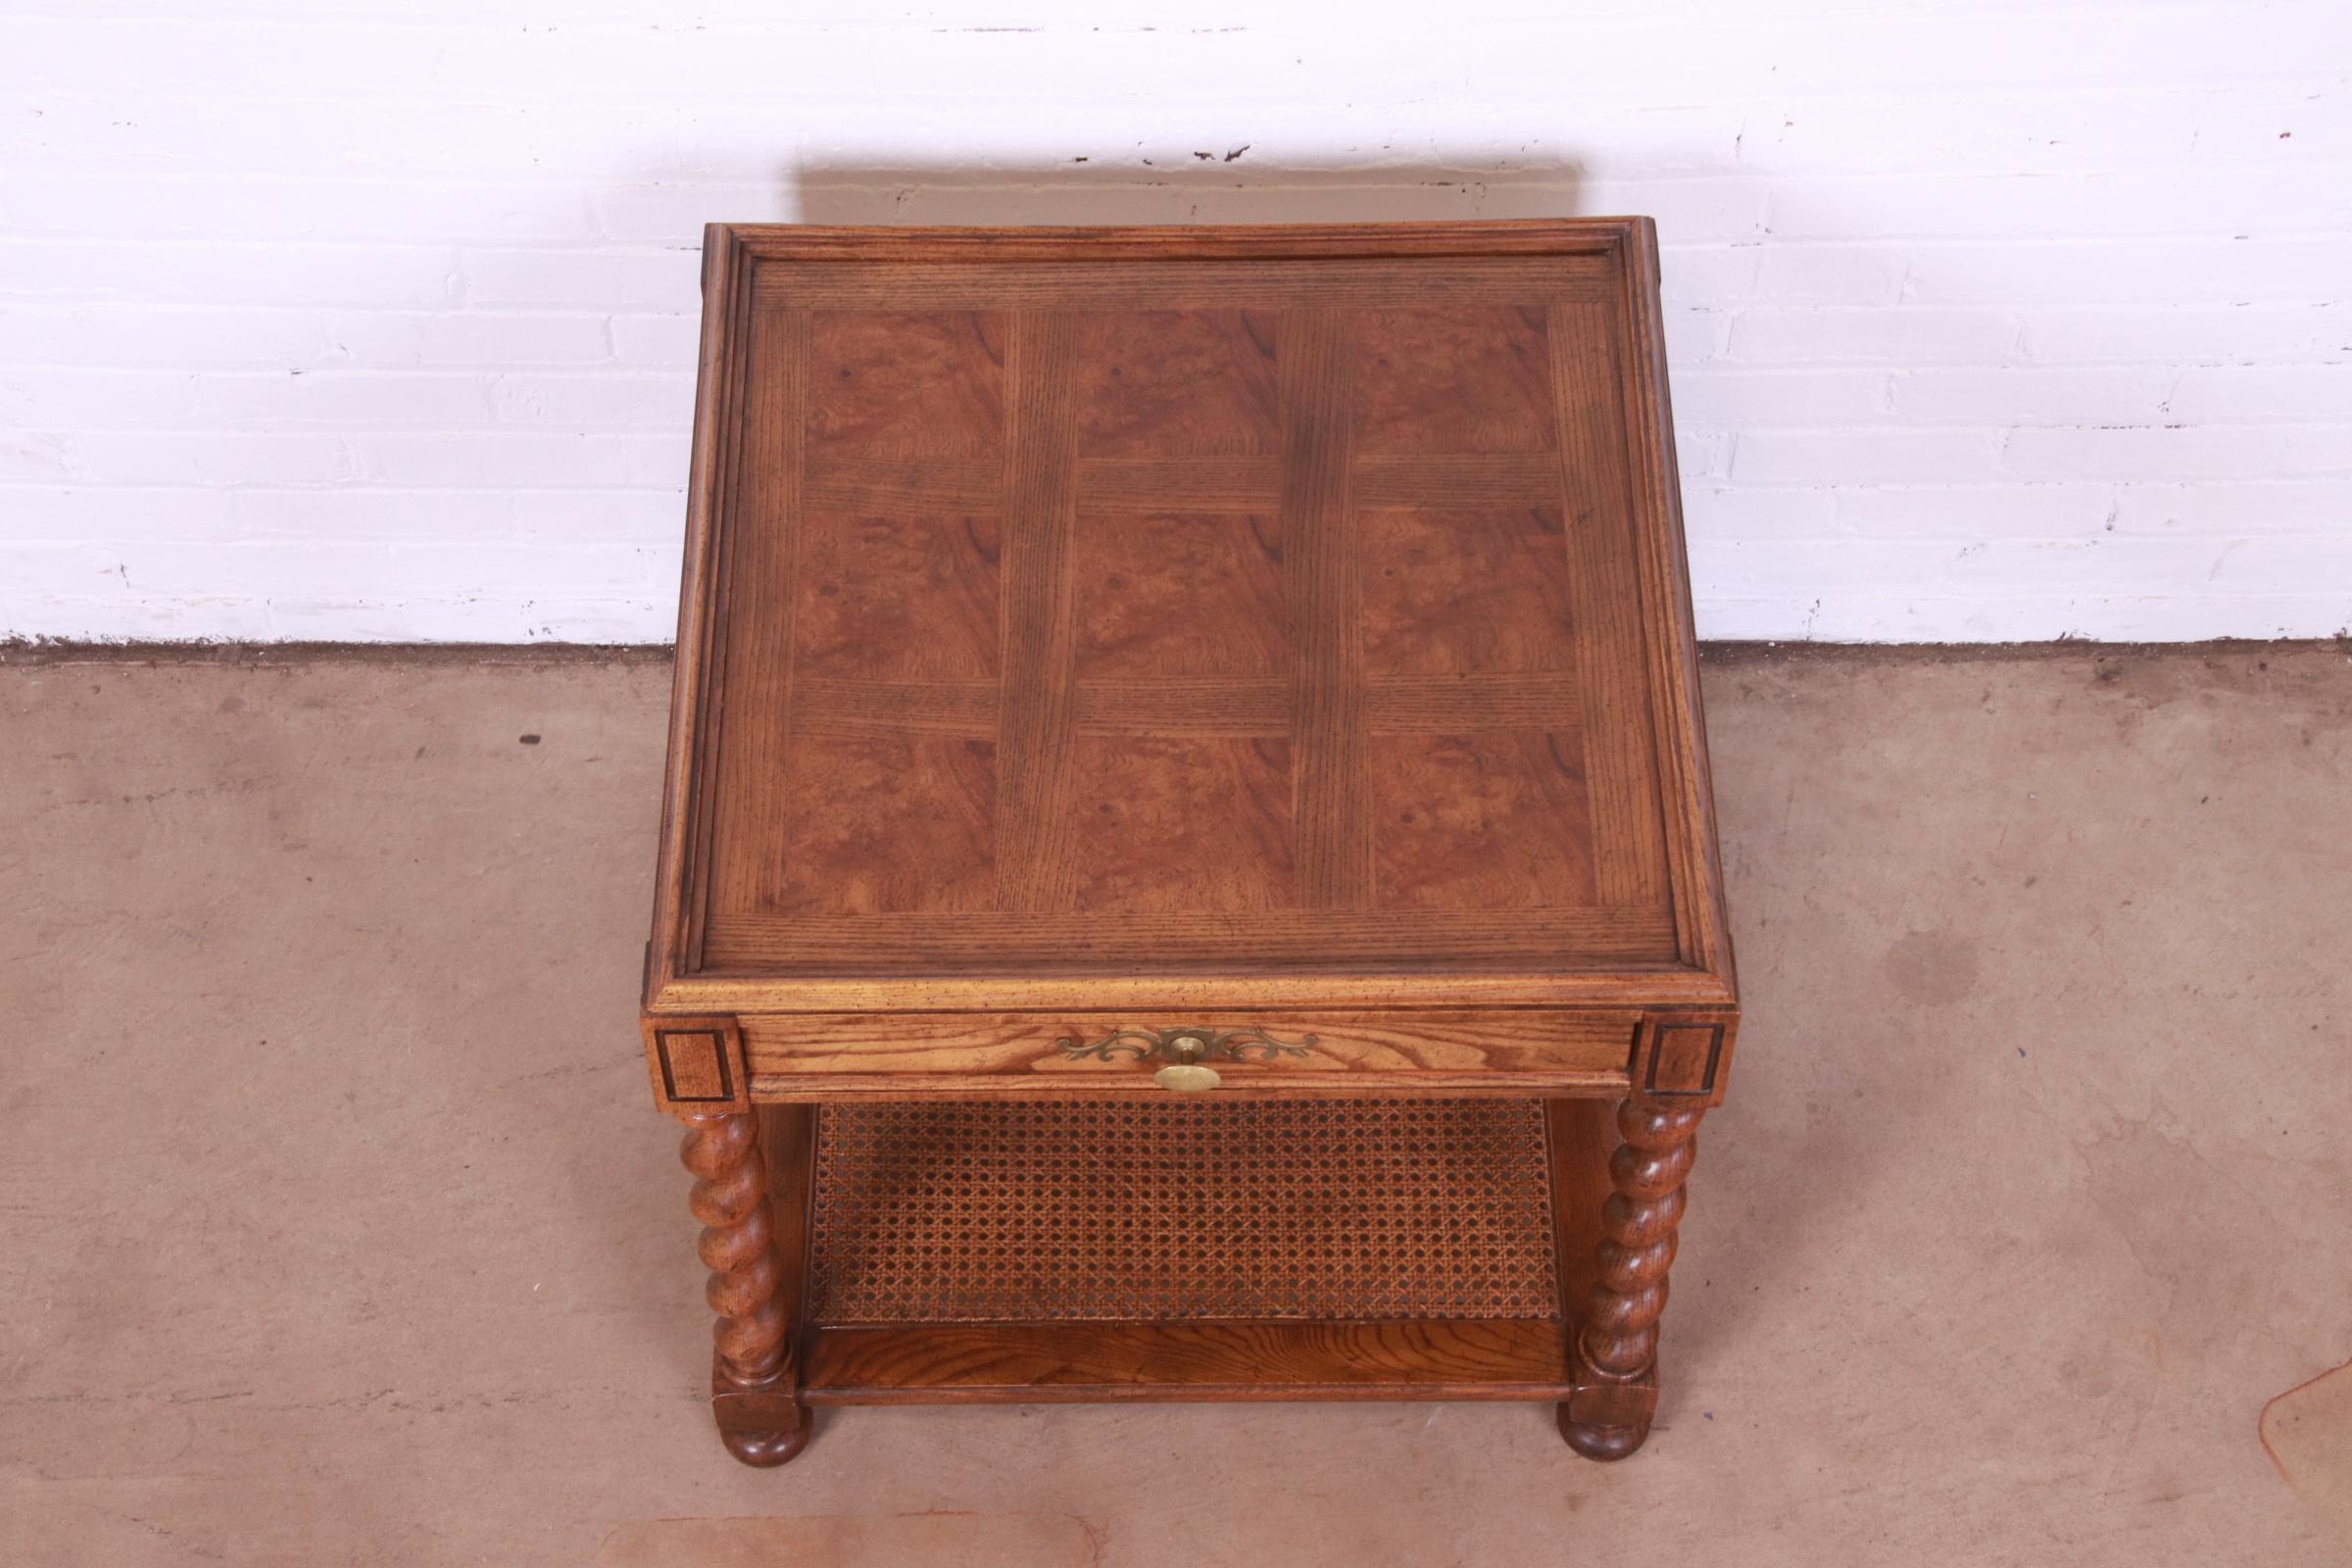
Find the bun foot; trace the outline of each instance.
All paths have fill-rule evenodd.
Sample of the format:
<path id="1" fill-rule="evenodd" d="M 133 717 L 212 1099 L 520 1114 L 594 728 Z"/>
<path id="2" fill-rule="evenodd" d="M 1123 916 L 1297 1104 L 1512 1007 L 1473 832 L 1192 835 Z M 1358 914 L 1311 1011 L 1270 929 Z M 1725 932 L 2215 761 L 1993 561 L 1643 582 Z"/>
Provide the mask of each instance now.
<path id="1" fill-rule="evenodd" d="M 788 1381 L 760 1390 L 745 1390 L 727 1383 L 722 1372 L 713 1378 L 712 1411 L 722 1442 L 733 1456 L 746 1465 L 765 1468 L 781 1465 L 799 1454 L 807 1446 L 812 1433 L 812 1413 L 808 1406 L 799 1401 Z"/>
<path id="2" fill-rule="evenodd" d="M 1581 1377 L 1591 1381 L 1581 1381 L 1571 1397 L 1557 1406 L 1557 1424 L 1564 1440 L 1577 1453 L 1599 1462 L 1626 1458 L 1642 1446 L 1650 1431 L 1656 1400 L 1655 1363 L 1639 1378 L 1621 1381 L 1601 1379 L 1583 1358 L 1580 1345 L 1576 1358 Z"/>
<path id="3" fill-rule="evenodd" d="M 736 1430 L 720 1428 L 721 1441 L 732 1455 L 746 1465 L 762 1468 L 779 1466 L 794 1458 L 807 1446 L 812 1432 L 811 1413 L 807 1406 L 796 1406 L 798 1426 L 781 1429 Z"/>
<path id="4" fill-rule="evenodd" d="M 1558 1406 L 1558 1425 L 1562 1436 L 1570 1447 L 1583 1456 L 1597 1461 L 1614 1461 L 1630 1456 L 1642 1446 L 1648 1434 L 1648 1423 L 1644 1421 L 1637 1425 L 1601 1425 L 1577 1421 L 1572 1418 L 1570 1405 L 1564 1402 Z"/>

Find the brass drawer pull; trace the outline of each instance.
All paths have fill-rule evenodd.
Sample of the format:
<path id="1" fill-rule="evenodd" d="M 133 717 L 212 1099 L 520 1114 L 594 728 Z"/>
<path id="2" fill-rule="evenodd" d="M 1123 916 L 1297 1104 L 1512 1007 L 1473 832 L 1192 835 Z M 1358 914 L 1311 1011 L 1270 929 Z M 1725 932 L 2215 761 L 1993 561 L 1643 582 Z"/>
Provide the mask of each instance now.
<path id="1" fill-rule="evenodd" d="M 1206 1043 L 1196 1035 L 1181 1034 L 1168 1043 L 1177 1055 L 1177 1063 L 1159 1069 L 1153 1076 L 1156 1086 L 1175 1092 L 1199 1092 L 1216 1088 L 1222 1079 L 1214 1069 L 1198 1064 L 1198 1058 L 1206 1049 Z"/>
<path id="2" fill-rule="evenodd" d="M 1180 1093 L 1200 1092 L 1216 1088 L 1222 1077 L 1212 1068 L 1193 1062 L 1189 1058 L 1161 1068 L 1153 1074 L 1153 1082 L 1162 1089 Z"/>

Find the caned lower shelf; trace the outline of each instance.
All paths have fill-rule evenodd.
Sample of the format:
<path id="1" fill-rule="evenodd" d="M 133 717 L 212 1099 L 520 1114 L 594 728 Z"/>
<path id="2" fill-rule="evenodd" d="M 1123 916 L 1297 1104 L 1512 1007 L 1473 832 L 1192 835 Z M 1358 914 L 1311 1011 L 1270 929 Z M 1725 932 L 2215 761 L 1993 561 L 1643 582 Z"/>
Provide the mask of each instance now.
<path id="1" fill-rule="evenodd" d="M 1538 1102 L 1491 1099 L 1241 1102 L 1202 1098 L 1159 1102 L 838 1105 L 818 1114 L 801 1360 L 803 1396 L 811 1403 L 1229 1398 L 1562 1398 L 1570 1392 L 1562 1282 L 1576 1271 L 1555 1217 L 1554 1173 L 1564 1157 L 1592 1166 L 1603 1152 L 1561 1148 L 1560 1120 Z"/>

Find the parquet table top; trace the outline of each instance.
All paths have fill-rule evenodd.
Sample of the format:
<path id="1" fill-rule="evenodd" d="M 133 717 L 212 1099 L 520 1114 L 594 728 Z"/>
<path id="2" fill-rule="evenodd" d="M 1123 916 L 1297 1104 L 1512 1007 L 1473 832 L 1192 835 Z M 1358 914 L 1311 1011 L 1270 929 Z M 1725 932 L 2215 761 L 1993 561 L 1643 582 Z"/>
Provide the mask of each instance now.
<path id="1" fill-rule="evenodd" d="M 892 231 L 743 226 L 713 230 L 670 796 L 648 1005 L 715 1011 L 1054 1006 L 1728 1003 L 1733 995 L 1712 852 L 1647 221 L 1623 220 L 1352 228 Z"/>

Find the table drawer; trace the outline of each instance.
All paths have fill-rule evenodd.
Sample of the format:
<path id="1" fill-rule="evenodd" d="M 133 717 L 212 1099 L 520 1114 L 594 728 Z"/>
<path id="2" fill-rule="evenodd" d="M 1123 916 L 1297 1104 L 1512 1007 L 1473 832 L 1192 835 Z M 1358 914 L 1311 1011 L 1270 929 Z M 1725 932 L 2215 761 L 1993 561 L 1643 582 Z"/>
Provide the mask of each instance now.
<path id="1" fill-rule="evenodd" d="M 1163 1093 L 1157 1071 L 1188 1058 L 1215 1071 L 1214 1093 L 1607 1092 L 1624 1090 L 1639 1015 L 1631 1010 L 1489 1009 L 1451 1011 L 1265 1014 L 958 1013 L 746 1015 L 741 1026 L 753 1091 L 762 1099 L 955 1095 L 982 1097 L 1082 1093 Z"/>

